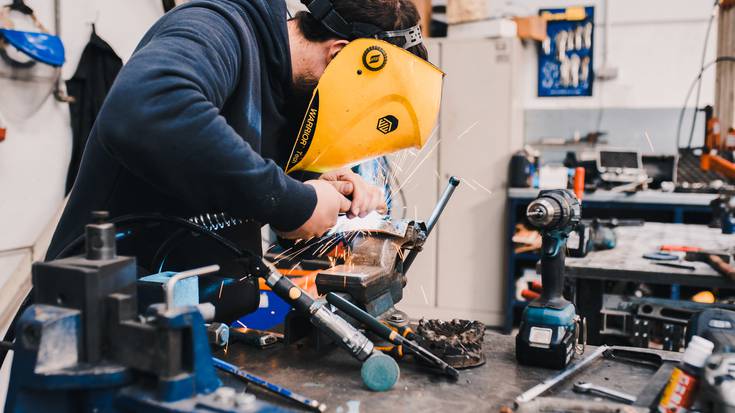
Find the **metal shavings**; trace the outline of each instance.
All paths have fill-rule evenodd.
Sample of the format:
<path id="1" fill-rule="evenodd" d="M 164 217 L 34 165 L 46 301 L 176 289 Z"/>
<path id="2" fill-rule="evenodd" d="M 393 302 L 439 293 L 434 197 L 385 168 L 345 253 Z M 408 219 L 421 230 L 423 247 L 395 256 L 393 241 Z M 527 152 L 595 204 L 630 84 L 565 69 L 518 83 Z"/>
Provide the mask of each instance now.
<path id="1" fill-rule="evenodd" d="M 420 319 L 416 332 L 419 338 L 418 340 L 421 345 L 451 365 L 456 368 L 466 368 L 479 366 L 485 363 L 485 359 L 482 349 L 485 327 L 483 323 L 476 321 L 455 319 L 450 321 Z"/>

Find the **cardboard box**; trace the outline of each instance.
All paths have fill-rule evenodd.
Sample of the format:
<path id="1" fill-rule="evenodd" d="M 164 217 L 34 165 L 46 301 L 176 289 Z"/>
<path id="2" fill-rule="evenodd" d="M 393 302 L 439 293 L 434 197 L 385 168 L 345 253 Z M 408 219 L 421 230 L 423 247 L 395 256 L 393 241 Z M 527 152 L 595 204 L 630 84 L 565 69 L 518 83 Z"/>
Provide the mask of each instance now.
<path id="1" fill-rule="evenodd" d="M 545 41 L 547 34 L 546 32 L 547 28 L 546 20 L 540 16 L 527 16 L 523 17 L 514 17 L 517 27 L 517 34 L 520 39 L 528 39 L 540 41 Z"/>
<path id="2" fill-rule="evenodd" d="M 430 25 L 432 13 L 432 4 L 431 0 L 412 0 L 416 6 L 419 12 L 420 16 L 420 21 L 422 33 L 424 37 L 430 37 Z"/>
<path id="3" fill-rule="evenodd" d="M 489 17 L 486 0 L 447 0 L 447 24 L 453 24 L 487 19 Z"/>

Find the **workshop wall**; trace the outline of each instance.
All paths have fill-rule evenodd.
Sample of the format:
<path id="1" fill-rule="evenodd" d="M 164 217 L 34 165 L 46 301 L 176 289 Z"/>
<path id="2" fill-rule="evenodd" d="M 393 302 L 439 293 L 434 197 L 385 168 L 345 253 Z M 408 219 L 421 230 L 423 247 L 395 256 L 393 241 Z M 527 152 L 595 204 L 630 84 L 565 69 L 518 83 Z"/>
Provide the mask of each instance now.
<path id="1" fill-rule="evenodd" d="M 61 203 L 71 147 L 71 135 L 68 106 L 49 97 L 37 113 L 25 121 L 9 121 L 7 139 L 0 144 L 0 194 L 8 194 L 0 199 L 0 251 L 27 247 L 33 244 Z M 65 45 L 67 61 L 62 70 L 63 79 L 68 79 L 72 76 L 91 31 L 91 22 L 96 20 L 98 34 L 109 42 L 124 61 L 129 57 L 145 31 L 163 13 L 161 3 L 144 0 L 130 0 L 123 2 L 96 0 L 76 0 L 72 3 L 61 2 L 61 36 Z M 40 20 L 51 30 L 54 26 L 53 2 L 48 0 L 26 1 L 36 12 Z M 22 100 L 22 96 L 7 96 L 3 94 L 2 99 Z"/>
<path id="2" fill-rule="evenodd" d="M 0 290 L 17 290 L 29 272 L 33 253 L 32 248 L 62 205 L 66 175 L 71 152 L 71 135 L 68 106 L 49 96 L 39 110 L 28 119 L 20 121 L 8 120 L 6 141 L 0 142 Z M 69 0 L 61 2 L 61 37 L 65 45 L 67 61 L 62 70 L 62 78 L 67 79 L 72 76 L 91 32 L 91 22 L 96 21 L 97 33 L 110 44 L 124 61 L 128 59 L 143 34 L 163 12 L 161 2 L 146 0 L 111 1 L 107 0 Z M 54 23 L 53 0 L 25 0 L 46 27 L 53 31 Z M 0 100 L 22 100 L 22 96 L 15 96 L 0 89 Z M 4 390 L 6 383 L 0 377 L 0 406 L 4 404 Z M 0 299 L 0 315 L 9 303 Z M 0 323 L 0 329 L 4 333 L 4 323 Z"/>
<path id="3" fill-rule="evenodd" d="M 582 135 L 595 129 L 600 107 L 603 111 L 600 129 L 609 132 L 610 145 L 634 146 L 645 152 L 651 152 L 643 137 L 643 131 L 647 129 L 656 151 L 673 153 L 676 149 L 674 138 L 676 124 L 687 90 L 699 71 L 708 20 L 712 12 L 713 2 L 681 0 L 616 0 L 609 1 L 610 27 L 607 65 L 618 69 L 618 78 L 606 81 L 595 80 L 592 97 L 537 98 L 537 52 L 535 47 L 526 47 L 524 51 L 524 82 L 525 134 L 527 142 L 534 142 L 543 137 L 560 137 L 571 138 L 576 130 Z M 595 69 L 603 65 L 603 44 L 605 36 L 605 1 L 512 0 L 490 2 L 491 15 L 516 14 L 536 14 L 539 8 L 567 6 L 581 4 L 595 6 Z M 700 106 L 714 103 L 714 70 L 710 69 L 703 76 Z M 716 19 L 710 34 L 705 61 L 715 59 Z M 690 123 L 685 121 L 682 133 L 688 136 Z M 698 126 L 695 132 L 701 141 L 702 131 Z M 694 106 L 694 96 L 688 104 Z"/>

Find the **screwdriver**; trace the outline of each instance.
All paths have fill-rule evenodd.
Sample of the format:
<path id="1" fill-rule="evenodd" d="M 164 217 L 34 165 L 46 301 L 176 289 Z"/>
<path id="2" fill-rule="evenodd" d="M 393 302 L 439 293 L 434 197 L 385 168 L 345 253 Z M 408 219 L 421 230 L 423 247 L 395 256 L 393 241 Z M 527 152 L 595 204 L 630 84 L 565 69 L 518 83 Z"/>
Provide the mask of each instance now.
<path id="1" fill-rule="evenodd" d="M 320 412 L 324 412 L 328 406 L 316 400 L 305 397 L 288 389 L 269 382 L 265 380 L 216 357 L 213 357 L 214 366 L 222 370 L 239 377 L 250 383 L 258 386 L 299 404 L 313 411 Z"/>
<path id="2" fill-rule="evenodd" d="M 363 323 L 380 337 L 389 341 L 395 345 L 401 345 L 416 356 L 439 370 L 443 374 L 454 380 L 459 379 L 459 372 L 451 366 L 432 353 L 422 347 L 414 341 L 406 338 L 397 333 L 371 315 L 338 295 L 331 292 L 326 295 L 327 302 L 328 302 L 355 319 Z"/>

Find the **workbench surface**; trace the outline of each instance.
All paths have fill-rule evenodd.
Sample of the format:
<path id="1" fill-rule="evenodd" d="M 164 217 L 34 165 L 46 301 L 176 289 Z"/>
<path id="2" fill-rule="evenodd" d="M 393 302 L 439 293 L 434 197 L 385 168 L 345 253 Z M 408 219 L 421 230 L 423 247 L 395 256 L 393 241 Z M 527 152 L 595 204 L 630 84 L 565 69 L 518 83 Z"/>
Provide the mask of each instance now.
<path id="1" fill-rule="evenodd" d="M 565 262 L 565 276 L 573 278 L 640 281 L 658 284 L 678 284 L 703 287 L 735 287 L 735 283 L 719 274 L 707 264 L 702 262 L 683 262 L 696 267 L 695 271 L 656 265 L 654 261 L 643 258 L 643 254 L 657 252 L 662 244 L 694 246 L 706 249 L 732 249 L 735 245 L 735 235 L 722 234 L 721 230 L 701 225 L 694 225 L 659 223 L 647 223 L 643 226 L 635 227 L 619 227 L 614 230 L 617 236 L 617 246 L 611 250 L 590 252 L 585 258 L 567 258 Z"/>
<path id="2" fill-rule="evenodd" d="M 517 364 L 514 357 L 515 337 L 488 331 L 485 336 L 484 349 L 487 360 L 486 364 L 476 368 L 460 371 L 460 380 L 454 383 L 423 372 L 407 361 L 400 362 L 401 374 L 400 380 L 392 390 L 380 393 L 367 390 L 362 384 L 360 376 L 360 363 L 341 349 L 335 348 L 321 355 L 306 345 L 278 345 L 270 349 L 260 350 L 237 343 L 230 345 L 226 355 L 221 351 L 214 354 L 265 379 L 326 404 L 329 412 L 355 413 L 360 412 L 497 412 L 501 406 L 512 406 L 516 396 L 556 373 L 552 370 L 525 367 Z M 647 372 L 631 371 L 593 365 L 589 370 L 589 380 L 612 384 L 621 390 L 633 392 L 644 387 L 648 379 Z M 251 391 L 258 397 L 280 406 L 292 408 L 291 404 L 251 386 Z M 238 390 L 244 389 L 244 382 L 218 370 L 224 383 Z M 592 352 L 588 346 L 587 354 Z"/>

